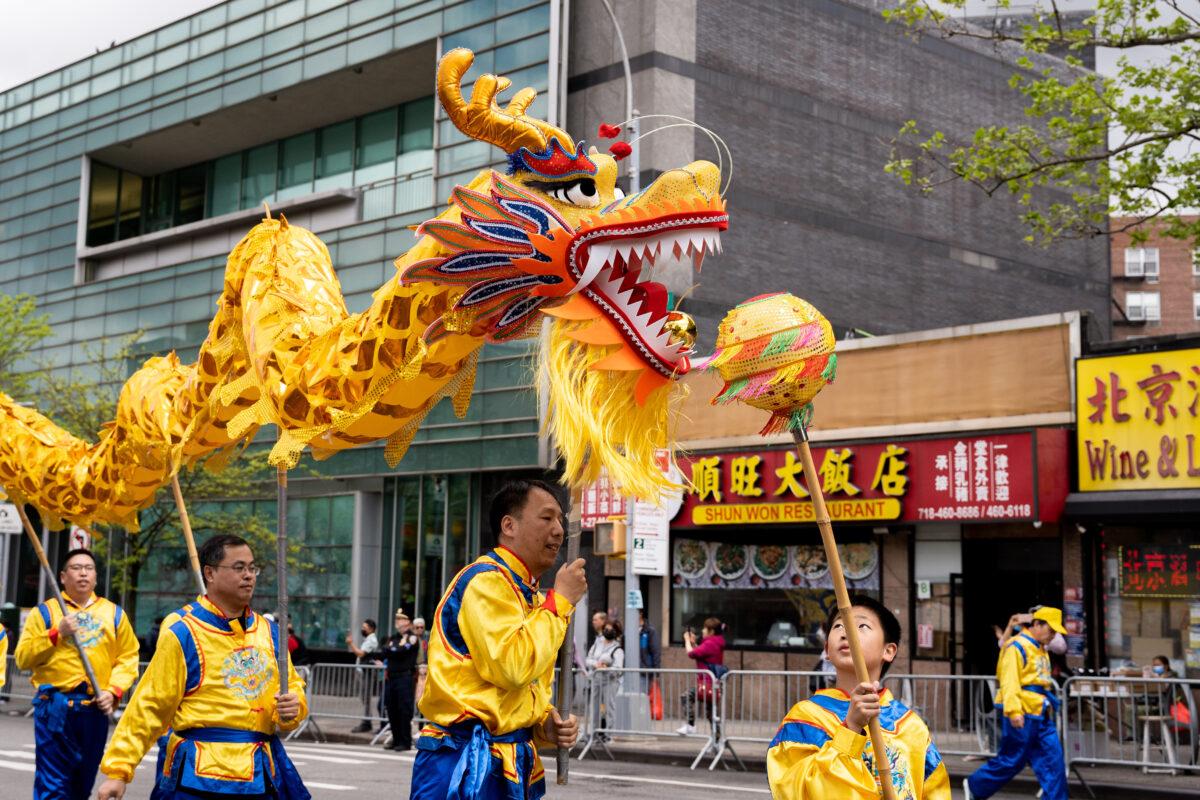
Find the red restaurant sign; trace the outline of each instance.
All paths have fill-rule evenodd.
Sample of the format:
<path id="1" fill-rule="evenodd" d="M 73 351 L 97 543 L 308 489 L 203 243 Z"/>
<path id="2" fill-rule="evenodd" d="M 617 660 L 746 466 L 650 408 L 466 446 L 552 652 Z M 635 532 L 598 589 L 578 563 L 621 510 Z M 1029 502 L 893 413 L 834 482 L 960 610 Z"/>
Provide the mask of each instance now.
<path id="1" fill-rule="evenodd" d="M 1026 521 L 1038 519 L 1037 454 L 1034 432 L 976 435 L 949 438 L 813 447 L 813 454 L 831 518 L 843 521 Z M 676 527 L 723 525 L 812 523 L 814 515 L 799 458 L 793 449 L 692 455 L 680 460 L 680 468 L 692 484 L 680 514 L 673 520 Z M 1043 431 L 1036 437 L 1040 445 L 1045 434 L 1049 452 L 1061 463 L 1050 477 L 1062 495 L 1047 510 L 1053 519 L 1066 492 L 1065 431 Z"/>

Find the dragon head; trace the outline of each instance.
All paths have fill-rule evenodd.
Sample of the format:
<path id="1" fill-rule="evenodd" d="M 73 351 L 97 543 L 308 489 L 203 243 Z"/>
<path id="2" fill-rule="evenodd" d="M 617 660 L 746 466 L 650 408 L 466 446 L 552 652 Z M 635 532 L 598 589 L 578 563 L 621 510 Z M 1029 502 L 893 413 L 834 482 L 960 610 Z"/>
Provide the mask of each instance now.
<path id="1" fill-rule="evenodd" d="M 566 461 L 566 478 L 571 483 L 592 479 L 604 464 L 620 485 L 640 495 L 651 495 L 662 480 L 649 467 L 653 448 L 666 446 L 667 403 L 673 379 L 688 371 L 695 337 L 689 318 L 669 308 L 667 288 L 649 278 L 653 267 L 671 260 L 688 260 L 698 270 L 705 255 L 720 251 L 720 235 L 729 222 L 720 193 L 720 170 L 705 160 L 665 172 L 640 193 L 626 197 L 617 185 L 617 162 L 612 156 L 584 148 L 559 128 L 525 115 L 537 93 L 524 88 L 502 109 L 495 97 L 510 85 L 507 79 L 488 74 L 477 78 L 469 100 L 462 95 L 461 80 L 474 59 L 468 49 L 448 52 L 438 66 L 438 95 L 451 120 L 465 135 L 497 145 L 509 155 L 506 177 L 488 169 L 467 186 L 453 189 L 450 210 L 417 229 L 436 243 L 434 255 L 401 267 L 403 283 L 431 283 L 455 288 L 451 301 L 425 334 L 430 343 L 450 334 L 466 334 L 501 342 L 540 331 L 543 314 L 555 318 L 548 345 L 538 358 L 548 378 L 551 426 Z"/>

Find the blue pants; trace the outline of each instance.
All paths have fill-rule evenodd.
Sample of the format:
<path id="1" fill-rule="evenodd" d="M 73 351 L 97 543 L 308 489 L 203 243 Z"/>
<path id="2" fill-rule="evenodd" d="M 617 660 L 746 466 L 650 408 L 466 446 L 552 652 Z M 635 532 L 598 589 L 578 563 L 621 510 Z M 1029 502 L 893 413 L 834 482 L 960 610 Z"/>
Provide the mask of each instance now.
<path id="1" fill-rule="evenodd" d="M 85 695 L 79 694 L 64 695 L 58 692 L 40 693 L 35 705 L 34 725 L 36 748 L 35 755 L 34 800 L 87 800 L 91 793 L 108 735 L 109 720 L 103 712 L 91 705 L 81 705 Z"/>
<path id="2" fill-rule="evenodd" d="M 528 778 L 533 767 L 534 750 L 526 730 L 495 738 L 485 735 L 481 725 L 477 731 L 470 725 L 455 726 L 452 735 L 441 738 L 423 735 L 417 742 L 417 753 L 412 772 L 410 800 L 446 800 L 451 797 L 466 800 L 540 800 L 545 794 L 545 775 L 530 784 Z M 501 759 L 491 756 L 489 741 L 517 742 L 516 776 L 505 776 Z M 474 736 L 465 736 L 468 730 Z"/>
<path id="3" fill-rule="evenodd" d="M 1038 716 L 1026 715 L 1023 729 L 1014 728 L 1007 717 L 1003 717 L 1003 729 L 998 754 L 977 770 L 968 779 L 971 794 L 982 800 L 991 796 L 998 791 L 1029 764 L 1032 768 L 1043 792 L 1043 800 L 1067 800 L 1068 795 L 1063 754 L 1052 715 Z"/>

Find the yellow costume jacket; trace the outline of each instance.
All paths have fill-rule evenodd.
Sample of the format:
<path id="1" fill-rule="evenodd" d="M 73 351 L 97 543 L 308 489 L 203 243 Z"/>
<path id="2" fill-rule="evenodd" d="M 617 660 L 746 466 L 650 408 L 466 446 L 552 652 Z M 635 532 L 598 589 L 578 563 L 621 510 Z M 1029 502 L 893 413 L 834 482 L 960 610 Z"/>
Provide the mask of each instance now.
<path id="1" fill-rule="evenodd" d="M 174 616 L 169 628 L 159 636 L 158 647 L 107 748 L 100 769 L 105 775 L 128 782 L 153 739 L 169 726 L 171 730 L 163 777 L 171 787 L 220 793 L 256 793 L 269 791 L 269 782 L 280 788 L 279 771 L 276 729 L 291 730 L 299 725 L 308 712 L 303 683 L 289 662 L 289 690 L 299 696 L 302 709 L 296 718 L 286 723 L 278 719 L 274 697 L 280 691 L 275 656 L 276 626 L 247 609 L 241 618 L 227 618 L 205 597 L 194 603 L 186 614 Z"/>
<path id="2" fill-rule="evenodd" d="M 855 800 L 878 800 L 882 794 L 875 768 L 869 739 L 865 734 L 853 732 L 843 724 L 850 706 L 850 698 L 839 689 L 821 690 L 812 697 L 795 704 L 784 719 L 768 750 L 768 776 L 773 798 L 777 800 L 824 800 L 828 798 Z M 884 732 L 893 785 L 900 800 L 950 800 L 949 778 L 940 754 L 932 742 L 928 728 L 920 717 L 898 701 L 885 689 L 881 697 L 880 722 Z"/>
<path id="3" fill-rule="evenodd" d="M 101 690 L 111 691 L 119 700 L 137 678 L 139 645 L 131 624 L 121 608 L 107 599 L 93 595 L 81 607 L 64 594 L 68 612 L 74 615 L 78 628 L 74 637 L 86 652 Z M 58 627 L 63 615 L 57 600 L 50 599 L 38 605 L 29 615 L 15 652 L 16 663 L 19 668 L 32 670 L 32 684 L 40 689 L 52 688 L 68 693 L 88 681 L 75 643 L 59 637 Z"/>
<path id="4" fill-rule="evenodd" d="M 1008 640 L 1002 647 L 997 666 L 997 676 L 1000 687 L 996 697 L 996 706 L 1002 706 L 1005 716 L 1020 714 L 1039 716 L 1045 712 L 1047 705 L 1056 707 L 1058 702 L 1052 677 L 1051 666 L 1047 652 L 1040 642 L 1024 632 Z"/>
<path id="5" fill-rule="evenodd" d="M 534 744 L 544 743 L 540 728 L 550 713 L 555 661 L 574 606 L 551 591 L 543 596 L 526 565 L 510 550 L 500 547 L 467 566 L 454 578 L 437 608 L 428 647 L 428 677 L 419 706 L 422 713 L 431 723 L 422 732 L 423 737 L 442 738 L 450 727 L 474 719 L 481 721 L 493 737 L 533 728 Z M 493 753 L 504 759 L 506 773 L 517 774 L 511 767 L 515 744 L 498 742 L 491 745 Z M 542 768 L 535 751 L 533 769 L 526 778 L 531 785 L 542 779 Z"/>

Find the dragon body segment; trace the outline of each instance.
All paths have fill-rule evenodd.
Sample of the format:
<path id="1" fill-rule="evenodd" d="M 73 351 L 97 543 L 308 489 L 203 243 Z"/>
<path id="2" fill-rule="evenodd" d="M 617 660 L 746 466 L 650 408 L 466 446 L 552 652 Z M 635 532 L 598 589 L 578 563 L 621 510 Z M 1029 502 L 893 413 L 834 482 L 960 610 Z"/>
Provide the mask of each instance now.
<path id="1" fill-rule="evenodd" d="M 663 480 L 653 465 L 652 450 L 666 445 L 674 379 L 689 369 L 692 343 L 684 316 L 668 309 L 666 289 L 642 276 L 658 260 L 691 258 L 695 265 L 720 246 L 719 233 L 728 225 L 716 166 L 701 161 L 665 173 L 638 195 L 624 198 L 616 184 L 617 162 L 593 149 L 585 153 L 563 130 L 524 115 L 536 94 L 522 89 L 503 110 L 494 99 L 509 81 L 488 74 L 478 79 L 468 101 L 458 86 L 474 56 L 459 49 L 445 55 L 438 69 L 438 96 L 459 130 L 508 152 L 509 175 L 484 170 L 466 187 L 456 187 L 445 212 L 419 227 L 415 246 L 395 261 L 397 271 L 362 314 L 348 314 L 328 251 L 315 235 L 280 218 L 265 218 L 231 252 L 217 309 L 195 364 L 181 364 L 174 353 L 149 359 L 121 389 L 115 420 L 103 427 L 94 445 L 71 435 L 0 393 L 0 482 L 17 501 L 33 503 L 53 528 L 61 521 L 137 526 L 137 513 L 180 468 L 203 462 L 215 469 L 266 424 L 279 430 L 271 463 L 293 467 L 306 447 L 319 459 L 384 438 L 389 465 L 400 461 L 424 417 L 446 396 L 461 417 L 467 411 L 481 345 L 534 335 L 549 318 L 549 332 L 536 357 L 549 391 L 550 427 L 565 462 L 566 480 L 574 485 L 595 477 L 604 466 L 619 484 L 642 497 L 656 494 Z"/>

